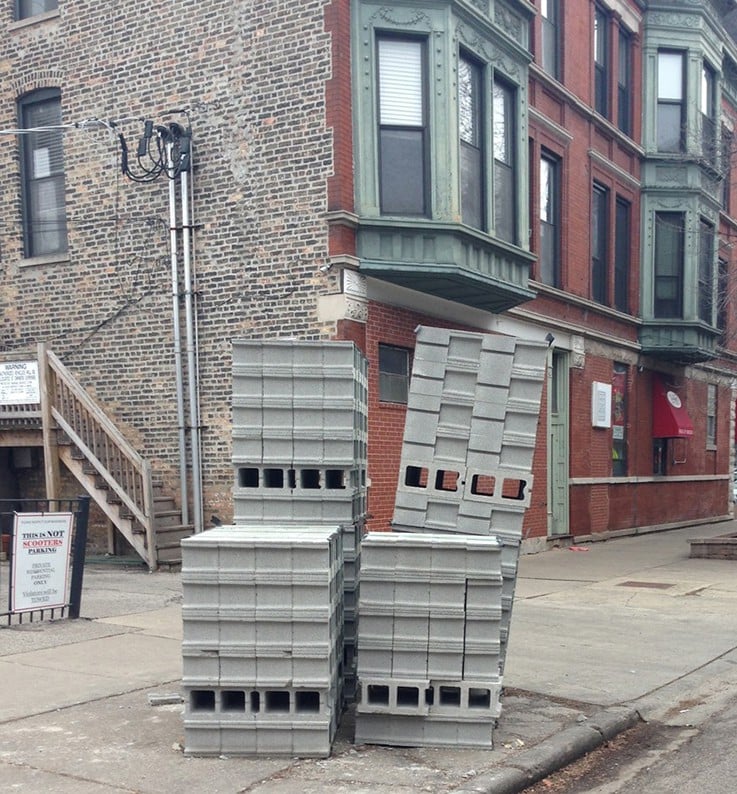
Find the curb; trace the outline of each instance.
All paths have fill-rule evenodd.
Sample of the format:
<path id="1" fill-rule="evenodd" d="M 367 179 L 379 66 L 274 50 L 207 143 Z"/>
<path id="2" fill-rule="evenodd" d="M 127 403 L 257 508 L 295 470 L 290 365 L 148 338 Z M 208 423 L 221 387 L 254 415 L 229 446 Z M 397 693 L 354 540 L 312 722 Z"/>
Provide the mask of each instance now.
<path id="1" fill-rule="evenodd" d="M 614 707 L 594 714 L 583 723 L 569 727 L 543 741 L 535 747 L 516 755 L 505 764 L 491 772 L 481 775 L 459 788 L 453 789 L 452 794 L 517 794 L 538 781 L 573 762 L 640 721 L 641 717 L 636 710 L 628 707 Z"/>

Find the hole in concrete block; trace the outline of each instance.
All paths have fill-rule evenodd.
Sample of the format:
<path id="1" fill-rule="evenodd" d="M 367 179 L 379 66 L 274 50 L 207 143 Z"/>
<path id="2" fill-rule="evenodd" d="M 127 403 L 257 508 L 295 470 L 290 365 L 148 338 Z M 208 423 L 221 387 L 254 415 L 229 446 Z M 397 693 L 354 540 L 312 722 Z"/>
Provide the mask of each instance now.
<path id="1" fill-rule="evenodd" d="M 260 691 L 251 691 L 250 696 L 250 704 L 251 712 L 256 713 L 260 711 Z"/>
<path id="2" fill-rule="evenodd" d="M 259 470 L 256 468 L 252 468 L 238 468 L 238 481 L 239 487 L 246 488 L 257 488 L 259 485 Z"/>
<path id="3" fill-rule="evenodd" d="M 302 469 L 300 472 L 300 487 L 304 489 L 319 489 L 321 486 L 320 469 Z"/>
<path id="4" fill-rule="evenodd" d="M 325 473 L 325 485 L 326 489 L 336 490 L 337 489 L 345 489 L 344 472 L 338 469 L 328 469 Z"/>
<path id="5" fill-rule="evenodd" d="M 472 479 L 471 492 L 475 495 L 493 497 L 495 488 L 496 481 L 495 477 L 488 475 L 474 475 Z"/>
<path id="6" fill-rule="evenodd" d="M 290 708 L 290 692 L 286 691 L 270 691 L 265 692 L 265 711 L 270 712 L 289 712 Z"/>
<path id="7" fill-rule="evenodd" d="M 296 488 L 296 471 L 293 469 L 289 469 L 287 473 L 288 473 L 288 486 L 291 490 Z"/>
<path id="8" fill-rule="evenodd" d="M 320 695 L 318 691 L 297 691 L 295 697 L 295 708 L 297 712 L 319 712 L 320 708 Z"/>
<path id="9" fill-rule="evenodd" d="M 382 704 L 389 705 L 389 687 L 384 685 L 367 685 L 367 703 Z"/>
<path id="10" fill-rule="evenodd" d="M 469 708 L 476 708 L 489 709 L 491 705 L 491 693 L 489 689 L 477 688 L 469 688 L 468 693 L 468 704 Z"/>
<path id="11" fill-rule="evenodd" d="M 266 468 L 263 473 L 264 481 L 264 488 L 284 488 L 284 469 Z"/>
<path id="12" fill-rule="evenodd" d="M 430 687 L 425 690 L 424 694 L 425 698 L 425 704 L 431 707 L 434 703 L 434 687 Z"/>
<path id="13" fill-rule="evenodd" d="M 524 500 L 525 490 L 527 484 L 525 480 L 521 480 L 512 478 L 505 478 L 502 488 L 502 498 L 512 500 Z"/>
<path id="14" fill-rule="evenodd" d="M 439 701 L 440 705 L 453 706 L 461 706 L 461 691 L 460 687 L 448 686 L 440 686 L 439 691 Z"/>
<path id="15" fill-rule="evenodd" d="M 192 690 L 190 694 L 190 707 L 192 711 L 215 711 L 215 692 L 212 690 Z"/>
<path id="16" fill-rule="evenodd" d="M 417 707 L 419 704 L 419 690 L 417 687 L 397 686 L 397 706 Z"/>
<path id="17" fill-rule="evenodd" d="M 238 691 L 224 690 L 221 694 L 221 707 L 223 711 L 232 711 L 245 712 L 246 706 L 245 691 Z"/>
<path id="18" fill-rule="evenodd" d="M 436 490 L 453 492 L 457 490 L 458 487 L 459 473 L 457 472 L 445 470 L 439 470 L 436 472 L 435 485 Z"/>
<path id="19" fill-rule="evenodd" d="M 429 474 L 427 468 L 422 467 L 408 466 L 405 472 L 405 485 L 412 487 L 425 488 L 427 487 Z"/>

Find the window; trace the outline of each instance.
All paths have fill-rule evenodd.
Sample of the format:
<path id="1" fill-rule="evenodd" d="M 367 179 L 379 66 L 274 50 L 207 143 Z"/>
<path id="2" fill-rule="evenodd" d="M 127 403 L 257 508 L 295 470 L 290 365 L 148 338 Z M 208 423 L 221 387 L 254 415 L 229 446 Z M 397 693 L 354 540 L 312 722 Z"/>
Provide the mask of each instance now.
<path id="1" fill-rule="evenodd" d="M 539 248 L 540 280 L 544 283 L 554 286 L 560 286 L 560 161 L 550 155 L 543 153 L 540 159 L 540 244 Z"/>
<path id="2" fill-rule="evenodd" d="M 714 227 L 702 218 L 699 229 L 698 308 L 699 319 L 711 325 L 713 321 L 713 291 L 714 281 L 713 277 L 714 269 L 713 265 L 714 259 Z"/>
<path id="3" fill-rule="evenodd" d="M 731 163 L 734 140 L 732 133 L 724 126 L 722 129 L 722 153 L 721 170 L 722 174 L 721 193 L 721 207 L 728 215 L 731 210 L 731 202 L 730 198 L 731 188 Z"/>
<path id="4" fill-rule="evenodd" d="M 628 298 L 629 284 L 630 252 L 630 206 L 628 202 L 617 196 L 615 211 L 615 222 L 614 305 L 617 310 L 624 312 L 629 311 L 629 302 Z"/>
<path id="5" fill-rule="evenodd" d="M 608 193 L 607 189 L 598 185 L 594 185 L 592 197 L 591 229 L 592 241 L 592 255 L 591 288 L 592 298 L 599 303 L 607 303 L 607 297 L 608 220 Z"/>
<path id="6" fill-rule="evenodd" d="M 494 165 L 494 202 L 495 232 L 498 237 L 512 243 L 516 243 L 515 225 L 516 207 L 514 142 L 516 138 L 514 127 L 515 92 L 512 86 L 497 78 L 493 85 L 493 143 Z"/>
<path id="7" fill-rule="evenodd" d="M 541 56 L 540 60 L 543 70 L 556 79 L 560 78 L 559 67 L 559 15 L 560 9 L 558 0 L 541 0 Z"/>
<path id="8" fill-rule="evenodd" d="M 632 98 L 631 94 L 632 74 L 632 52 L 631 39 L 628 33 L 620 28 L 618 40 L 619 49 L 618 54 L 617 108 L 617 124 L 620 130 L 628 135 L 632 135 Z"/>
<path id="9" fill-rule="evenodd" d="M 658 55 L 657 145 L 658 150 L 662 152 L 682 152 L 684 144 L 684 132 L 683 128 L 684 118 L 683 108 L 684 104 L 684 57 L 682 52 L 660 51 Z"/>
<path id="10" fill-rule="evenodd" d="M 627 376 L 628 370 L 627 366 L 616 361 L 613 366 L 612 387 L 612 476 L 627 476 L 626 436 L 627 392 Z"/>
<path id="11" fill-rule="evenodd" d="M 595 110 L 603 116 L 607 116 L 608 112 L 609 52 L 608 29 L 608 16 L 600 9 L 596 7 L 594 15 L 594 53 L 595 69 L 594 104 Z"/>
<path id="12" fill-rule="evenodd" d="M 383 214 L 427 215 L 427 187 L 428 179 L 426 129 L 426 87 L 424 42 L 417 39 L 379 38 L 378 45 L 380 205 Z"/>
<path id="13" fill-rule="evenodd" d="M 701 123 L 702 157 L 712 164 L 716 163 L 716 86 L 715 73 L 705 62 L 702 67 L 701 94 Z"/>
<path id="14" fill-rule="evenodd" d="M 401 403 L 406 404 L 408 400 L 410 369 L 410 351 L 403 348 L 380 344 L 379 349 L 379 400 L 385 402 Z"/>
<path id="15" fill-rule="evenodd" d="M 720 339 L 720 343 L 724 345 L 727 340 L 727 327 L 728 317 L 729 295 L 728 289 L 729 281 L 729 265 L 727 260 L 719 258 L 718 263 L 718 291 L 717 314 L 717 326 L 721 333 Z"/>
<path id="16" fill-rule="evenodd" d="M 653 475 L 666 475 L 667 473 L 668 439 L 664 438 L 655 438 L 653 441 Z"/>
<path id="17" fill-rule="evenodd" d="M 459 125 L 461 180 L 461 209 L 463 222 L 471 226 L 481 229 L 485 228 L 484 154 L 482 146 L 483 131 L 482 126 L 482 70 L 478 63 L 462 55 L 459 61 Z"/>
<path id="18" fill-rule="evenodd" d="M 706 442 L 707 448 L 716 448 L 717 442 L 716 430 L 717 408 L 717 388 L 715 384 L 707 384 L 707 401 L 706 424 Z"/>
<path id="19" fill-rule="evenodd" d="M 655 214 L 654 295 L 654 304 L 653 309 L 655 318 L 683 318 L 683 275 L 684 253 L 684 213 L 660 212 Z"/>
<path id="20" fill-rule="evenodd" d="M 58 0 L 17 0 L 17 11 L 16 18 L 20 20 L 32 17 L 58 8 Z"/>
<path id="21" fill-rule="evenodd" d="M 23 208 L 24 251 L 26 257 L 31 257 L 63 253 L 67 251 L 67 237 L 62 132 L 58 127 L 61 123 L 61 103 L 59 90 L 43 89 L 27 95 L 19 101 L 20 128 L 39 130 L 20 135 Z"/>

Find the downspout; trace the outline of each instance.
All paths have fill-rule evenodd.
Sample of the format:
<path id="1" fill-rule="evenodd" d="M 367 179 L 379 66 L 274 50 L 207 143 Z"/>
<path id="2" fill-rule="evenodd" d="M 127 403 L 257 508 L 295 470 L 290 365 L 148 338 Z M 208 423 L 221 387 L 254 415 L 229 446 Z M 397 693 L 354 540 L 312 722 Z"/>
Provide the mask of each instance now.
<path id="1" fill-rule="evenodd" d="M 182 523 L 186 525 L 189 521 L 187 472 L 186 436 L 181 338 L 179 307 L 179 287 L 177 243 L 176 190 L 175 179 L 171 177 L 175 170 L 174 155 L 174 144 L 170 141 L 166 143 L 167 161 L 167 168 L 169 176 L 169 206 L 172 306 L 174 345 L 174 356 L 176 387 L 177 417 L 179 445 L 179 461 L 181 504 Z"/>
<path id="2" fill-rule="evenodd" d="M 196 320 L 196 312 L 194 302 L 192 262 L 193 258 L 193 222 L 191 216 L 192 181 L 190 177 L 192 172 L 191 139 L 189 140 L 190 153 L 188 166 L 181 171 L 181 187 L 183 246 L 183 268 L 187 354 L 188 392 L 190 416 L 190 439 L 192 463 L 192 492 L 194 533 L 203 531 L 203 516 L 200 413 L 198 355 Z"/>

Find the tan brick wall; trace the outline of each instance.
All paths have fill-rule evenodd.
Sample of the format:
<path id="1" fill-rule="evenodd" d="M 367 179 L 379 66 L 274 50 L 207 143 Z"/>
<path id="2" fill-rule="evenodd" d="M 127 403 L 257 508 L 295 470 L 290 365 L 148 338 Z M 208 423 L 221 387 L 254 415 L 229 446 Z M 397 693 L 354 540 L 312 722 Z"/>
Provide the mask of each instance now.
<path id="1" fill-rule="evenodd" d="M 116 4 L 79 0 L 60 4 L 60 17 L 28 25 L 11 25 L 12 3 L 4 2 L 0 18 L 0 129 L 16 127 L 18 95 L 41 86 L 60 88 L 64 121 L 71 124 L 91 117 L 187 121 L 182 115 L 166 116 L 171 109 L 189 108 L 194 140 L 194 208 L 202 406 L 205 511 L 228 519 L 232 474 L 230 464 L 230 347 L 232 338 L 247 336 L 318 336 L 321 332 L 316 316 L 316 296 L 325 283 L 318 269 L 327 260 L 326 185 L 332 171 L 332 137 L 325 116 L 325 83 L 331 77 L 330 36 L 325 31 L 325 0 L 303 0 L 297 6 L 284 0 L 217 0 L 205 3 L 164 0 Z M 18 147 L 13 136 L 0 139 L 0 352 L 34 350 L 36 341 L 44 340 L 124 427 L 132 441 L 166 473 L 177 461 L 167 179 L 148 185 L 134 184 L 120 174 L 118 143 L 105 129 L 73 129 L 64 136 L 70 250 L 68 261 L 28 267 L 22 264 Z M 137 120 L 120 125 L 134 154 L 143 123 Z"/>

